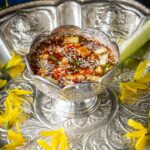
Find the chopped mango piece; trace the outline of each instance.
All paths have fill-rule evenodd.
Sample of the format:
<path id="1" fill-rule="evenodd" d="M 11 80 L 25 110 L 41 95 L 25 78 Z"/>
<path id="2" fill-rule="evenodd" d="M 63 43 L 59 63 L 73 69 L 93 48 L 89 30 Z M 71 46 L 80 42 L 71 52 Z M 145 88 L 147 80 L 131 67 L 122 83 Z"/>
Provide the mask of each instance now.
<path id="1" fill-rule="evenodd" d="M 87 78 L 88 81 L 93 82 L 99 82 L 101 79 L 101 77 L 92 75 L 88 75 Z"/>
<path id="2" fill-rule="evenodd" d="M 107 53 L 108 49 L 106 47 L 102 46 L 101 47 L 101 48 L 95 50 L 94 53 L 97 55 L 99 55 Z"/>
<path id="3" fill-rule="evenodd" d="M 79 82 L 84 80 L 85 78 L 85 76 L 81 74 L 75 74 L 73 75 L 66 75 L 65 78 L 70 81 Z"/>
<path id="4" fill-rule="evenodd" d="M 96 74 L 101 76 L 102 74 L 103 76 L 104 70 L 101 66 L 100 66 L 98 66 L 95 70 Z"/>
<path id="5" fill-rule="evenodd" d="M 79 41 L 79 37 L 66 37 L 65 40 L 66 43 L 78 43 Z"/>
<path id="6" fill-rule="evenodd" d="M 87 56 L 91 54 L 89 53 L 91 53 L 89 49 L 83 46 L 81 48 L 80 46 L 77 50 L 77 52 L 80 54 L 78 55 Z"/>

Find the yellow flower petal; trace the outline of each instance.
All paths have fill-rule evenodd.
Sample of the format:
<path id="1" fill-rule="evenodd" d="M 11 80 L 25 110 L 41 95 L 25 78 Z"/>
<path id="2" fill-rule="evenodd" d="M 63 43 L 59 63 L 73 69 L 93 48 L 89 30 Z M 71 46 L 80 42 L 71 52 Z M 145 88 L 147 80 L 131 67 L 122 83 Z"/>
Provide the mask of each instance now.
<path id="1" fill-rule="evenodd" d="M 141 137 L 142 134 L 146 134 L 147 132 L 147 130 L 145 128 L 144 130 L 138 131 L 129 132 L 125 134 L 125 137 L 128 138 L 134 138 L 135 139 Z"/>
<path id="2" fill-rule="evenodd" d="M 142 130 L 146 128 L 142 125 L 142 124 L 131 119 L 128 120 L 128 125 L 134 128 L 135 129 L 137 129 Z"/>
<path id="3" fill-rule="evenodd" d="M 21 130 L 20 129 L 19 124 L 20 123 L 16 122 L 16 128 L 18 133 L 21 134 Z"/>
<path id="4" fill-rule="evenodd" d="M 11 60 L 7 63 L 6 68 L 7 69 L 8 69 L 17 65 L 22 61 L 22 57 L 20 55 L 16 55 L 13 51 L 12 53 L 12 57 Z"/>
<path id="5" fill-rule="evenodd" d="M 60 144 L 60 140 L 63 140 L 61 139 L 60 139 L 60 135 L 58 134 L 56 135 L 51 139 L 51 143 L 52 149 L 58 149 L 58 148 Z"/>
<path id="6" fill-rule="evenodd" d="M 7 70 L 8 74 L 12 77 L 10 78 L 13 78 L 22 74 L 25 68 L 25 63 L 22 63 L 18 64 L 18 65 L 11 68 Z"/>
<path id="7" fill-rule="evenodd" d="M 135 93 L 136 93 L 138 89 L 139 89 L 143 90 L 148 88 L 149 87 L 145 84 L 136 82 L 129 81 L 131 82 L 121 83 L 120 82 L 121 86 L 122 87 L 127 88 L 129 90 Z"/>
<path id="8" fill-rule="evenodd" d="M 0 79 L 0 88 L 4 87 L 6 85 L 7 81 L 8 80 L 4 80 Z"/>
<path id="9" fill-rule="evenodd" d="M 139 80 L 142 76 L 143 74 L 145 69 L 150 61 L 148 60 L 144 60 L 146 61 L 143 61 L 139 64 L 137 69 L 134 75 L 134 80 Z"/>
<path id="10" fill-rule="evenodd" d="M 10 115 L 11 117 L 12 110 L 12 106 L 10 102 L 11 101 L 5 101 L 5 115 L 9 117 Z"/>
<path id="11" fill-rule="evenodd" d="M 33 92 L 29 90 L 22 90 L 18 88 L 16 88 L 8 91 L 11 93 L 14 93 L 19 96 L 21 95 L 32 94 Z"/>
<path id="12" fill-rule="evenodd" d="M 37 142 L 37 144 L 45 150 L 53 150 L 55 149 L 51 149 L 53 148 L 45 142 L 47 141 L 40 139 L 38 139 Z"/>
<path id="13" fill-rule="evenodd" d="M 53 131 L 42 131 L 40 134 L 40 136 L 48 137 L 48 136 L 52 137 L 50 139 L 51 142 L 50 143 L 50 148 L 52 148 L 52 150 L 68 150 L 68 145 L 67 136 L 66 136 L 64 131 L 61 127 L 60 129 Z M 45 149 L 49 147 L 49 145 L 47 145 L 47 143 L 43 140 L 39 142 L 41 142 L 44 146 L 43 147 L 45 146 Z"/>
<path id="14" fill-rule="evenodd" d="M 22 109 L 21 111 L 20 107 L 16 106 L 7 99 L 5 102 L 5 112 L 1 113 L 0 118 L 0 125 L 1 127 L 5 127 L 6 129 L 9 128 L 13 127 L 16 123 L 16 121 L 21 122 L 28 117 L 25 117 L 27 116 L 22 115 Z"/>
<path id="15" fill-rule="evenodd" d="M 136 93 L 135 93 L 131 91 L 126 88 L 121 88 L 120 91 L 120 98 L 121 102 L 127 104 L 131 104 L 135 103 L 138 99 L 135 99 L 136 95 L 137 97 Z"/>
<path id="16" fill-rule="evenodd" d="M 138 80 L 138 82 L 145 83 L 146 83 L 150 82 L 150 72 L 145 75 L 145 76 Z"/>
<path id="17" fill-rule="evenodd" d="M 145 145 L 146 143 L 146 139 L 145 134 L 140 135 L 142 136 L 137 140 L 135 147 L 136 150 L 144 150 Z"/>
<path id="18" fill-rule="evenodd" d="M 46 137 L 50 136 L 54 136 L 57 135 L 57 131 L 41 131 L 40 134 L 40 136 Z"/>
<path id="19" fill-rule="evenodd" d="M 14 142 L 16 146 L 21 146 L 25 143 L 25 139 L 23 138 L 22 134 L 17 133 L 12 130 L 8 130 L 8 137 L 9 141 L 13 142 L 13 144 Z"/>
<path id="20" fill-rule="evenodd" d="M 10 101 L 13 105 L 14 106 L 18 106 L 18 107 L 22 105 L 23 101 L 23 100 L 20 96 L 28 94 L 32 94 L 33 92 L 29 90 L 21 90 L 17 88 L 10 90 L 8 90 L 8 92 L 9 94 L 7 98 L 6 97 L 6 101 Z"/>
<path id="21" fill-rule="evenodd" d="M 22 112 L 23 111 L 19 109 L 21 108 L 16 107 L 16 109 L 15 107 L 11 113 L 11 116 L 9 116 L 9 121 L 8 119 L 9 123 L 9 126 L 13 126 L 16 122 L 16 120 L 17 122 Z"/>
<path id="22" fill-rule="evenodd" d="M 21 106 L 23 102 L 22 101 L 19 97 L 20 96 L 18 96 L 14 93 L 9 93 L 8 98 L 7 96 L 6 101 L 10 101 L 11 102 L 13 106 Z"/>
<path id="23" fill-rule="evenodd" d="M 64 134 L 60 141 L 60 150 L 68 150 L 68 142 L 66 134 L 65 136 Z"/>
<path id="24" fill-rule="evenodd" d="M 6 145 L 0 150 L 16 150 L 16 147 L 14 143 L 11 143 Z"/>

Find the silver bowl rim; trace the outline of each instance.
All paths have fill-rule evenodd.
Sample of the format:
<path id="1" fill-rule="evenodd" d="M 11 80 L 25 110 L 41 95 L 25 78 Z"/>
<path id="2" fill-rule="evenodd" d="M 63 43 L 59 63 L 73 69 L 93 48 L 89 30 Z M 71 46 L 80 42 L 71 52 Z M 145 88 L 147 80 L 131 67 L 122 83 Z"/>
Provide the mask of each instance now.
<path id="1" fill-rule="evenodd" d="M 0 12 L 0 17 L 3 17 L 5 15 L 11 14 L 15 12 L 18 12 L 18 10 L 25 9 L 35 7 L 44 6 L 48 6 L 48 5 L 53 7 L 58 6 L 64 3 L 73 2 L 77 3 L 81 5 L 84 4 L 88 4 L 94 1 L 92 0 L 73 0 L 65 2 L 64 0 L 53 0 L 49 1 L 43 0 L 38 0 L 36 1 L 29 2 L 21 4 L 20 4 L 13 6 L 10 7 L 2 10 Z M 137 8 L 143 13 L 148 16 L 149 14 L 150 16 L 150 9 L 140 3 L 135 0 L 129 0 L 131 1 L 127 0 L 102 0 L 99 2 L 105 2 L 116 3 L 120 3 L 128 5 L 132 5 L 130 6 Z M 95 1 L 98 2 L 100 1 Z"/>

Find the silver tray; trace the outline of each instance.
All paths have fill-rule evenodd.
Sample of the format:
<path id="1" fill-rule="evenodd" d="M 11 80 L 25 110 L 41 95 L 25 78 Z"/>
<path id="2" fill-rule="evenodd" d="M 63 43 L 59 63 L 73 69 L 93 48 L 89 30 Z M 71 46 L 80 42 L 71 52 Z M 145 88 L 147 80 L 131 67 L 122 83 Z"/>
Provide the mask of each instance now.
<path id="1" fill-rule="evenodd" d="M 117 102 L 117 97 L 118 87 L 117 83 L 122 80 L 127 80 L 131 78 L 133 74 L 133 69 L 123 67 L 125 68 L 118 68 L 113 82 L 109 89 L 105 90 L 99 97 L 98 107 L 96 111 L 89 116 L 76 119 L 71 119 L 61 116 L 53 109 L 52 100 L 51 98 L 41 93 L 36 89 L 28 71 L 26 69 L 22 76 L 12 80 L 8 83 L 3 91 L 0 91 L 0 109 L 4 108 L 3 103 L 6 96 L 6 90 L 16 87 L 19 87 L 23 89 L 29 89 L 33 91 L 33 95 L 26 98 L 30 99 L 26 105 L 25 113 L 30 114 L 30 119 L 26 120 L 21 126 L 21 130 L 24 136 L 28 138 L 29 142 L 24 146 L 19 149 L 32 150 L 40 149 L 36 143 L 36 139 L 40 131 L 48 129 L 56 129 L 60 127 L 64 128 L 69 138 L 70 150 L 127 150 L 131 149 L 130 145 L 128 140 L 124 138 L 123 134 L 130 130 L 127 124 L 127 119 L 133 119 L 141 122 L 146 126 L 148 120 L 147 115 L 150 108 L 150 92 L 142 93 L 137 97 L 141 100 L 133 105 L 123 105 Z M 103 31 L 109 35 L 111 39 L 117 42 L 119 46 L 128 38 L 146 21 L 150 14 L 150 10 L 138 3 L 132 0 L 110 0 L 100 1 L 84 0 L 70 1 L 53 0 L 49 1 L 35 1 L 28 3 L 11 7 L 0 12 L 0 62 L 7 62 L 11 57 L 10 50 L 13 50 L 19 54 L 24 55 L 28 53 L 31 42 L 34 37 L 40 33 L 50 31 L 60 25 L 72 24 L 81 27 L 94 27 Z M 7 133 L 4 129 L 0 129 L 0 147 L 8 142 L 6 140 Z M 147 51 L 143 57 L 136 56 L 136 59 L 142 60 L 150 58 L 150 44 Z"/>

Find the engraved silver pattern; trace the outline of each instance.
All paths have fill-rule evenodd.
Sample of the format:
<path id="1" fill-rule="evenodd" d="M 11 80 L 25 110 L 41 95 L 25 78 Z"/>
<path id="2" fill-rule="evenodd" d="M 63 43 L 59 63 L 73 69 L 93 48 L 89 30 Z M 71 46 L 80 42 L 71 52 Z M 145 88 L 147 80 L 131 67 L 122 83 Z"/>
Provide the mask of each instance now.
<path id="1" fill-rule="evenodd" d="M 148 123 L 148 112 L 150 109 L 150 100 L 149 91 L 144 93 L 139 94 L 137 103 L 130 105 L 117 104 L 116 99 L 113 99 L 109 96 L 111 95 L 109 90 L 106 91 L 100 96 L 104 98 L 99 100 L 97 112 L 96 111 L 88 117 L 77 119 L 69 119 L 57 114 L 52 104 L 52 98 L 44 95 L 37 90 L 34 85 L 29 72 L 26 70 L 20 78 L 14 79 L 9 82 L 3 91 L 0 91 L 0 110 L 4 110 L 4 101 L 7 94 L 6 90 L 11 89 L 16 87 L 33 91 L 33 95 L 28 95 L 24 97 L 27 99 L 24 109 L 27 114 L 30 114 L 30 118 L 21 124 L 21 130 L 23 134 L 28 140 L 27 144 L 17 149 L 24 150 L 42 150 L 37 144 L 36 141 L 39 136 L 39 132 L 44 130 L 55 129 L 61 127 L 65 129 L 68 136 L 70 146 L 70 150 L 133 150 L 130 140 L 124 138 L 125 133 L 132 130 L 127 124 L 127 119 L 133 119 L 142 123 L 146 127 Z M 102 30 L 111 36 L 111 38 L 120 44 L 126 39 L 130 37 L 134 32 L 137 29 L 142 25 L 148 15 L 150 15 L 150 11 L 143 6 L 134 1 L 120 0 L 108 0 L 99 2 L 82 0 L 78 0 L 79 3 L 76 2 L 62 3 L 58 0 L 54 0 L 50 1 L 35 1 L 28 4 L 19 5 L 0 12 L 0 38 L 6 48 L 3 50 L 0 49 L 0 55 L 5 52 L 6 55 L 8 55 L 8 49 L 13 49 L 18 53 L 22 55 L 28 53 L 29 47 L 33 38 L 41 32 L 50 31 L 55 27 L 59 25 L 71 24 L 81 27 L 94 27 Z M 127 68 L 118 69 L 113 84 L 109 86 L 118 93 L 118 81 L 127 81 L 131 79 L 134 71 Z M 7 131 L 0 127 L 0 148 L 7 143 Z M 7 59 L 11 56 L 6 56 L 1 56 Z M 35 105 L 37 101 L 40 105 Z M 17 10 L 21 8 L 21 12 Z M 66 16 L 70 13 L 69 17 Z M 149 53 L 146 58 L 149 56 Z"/>

